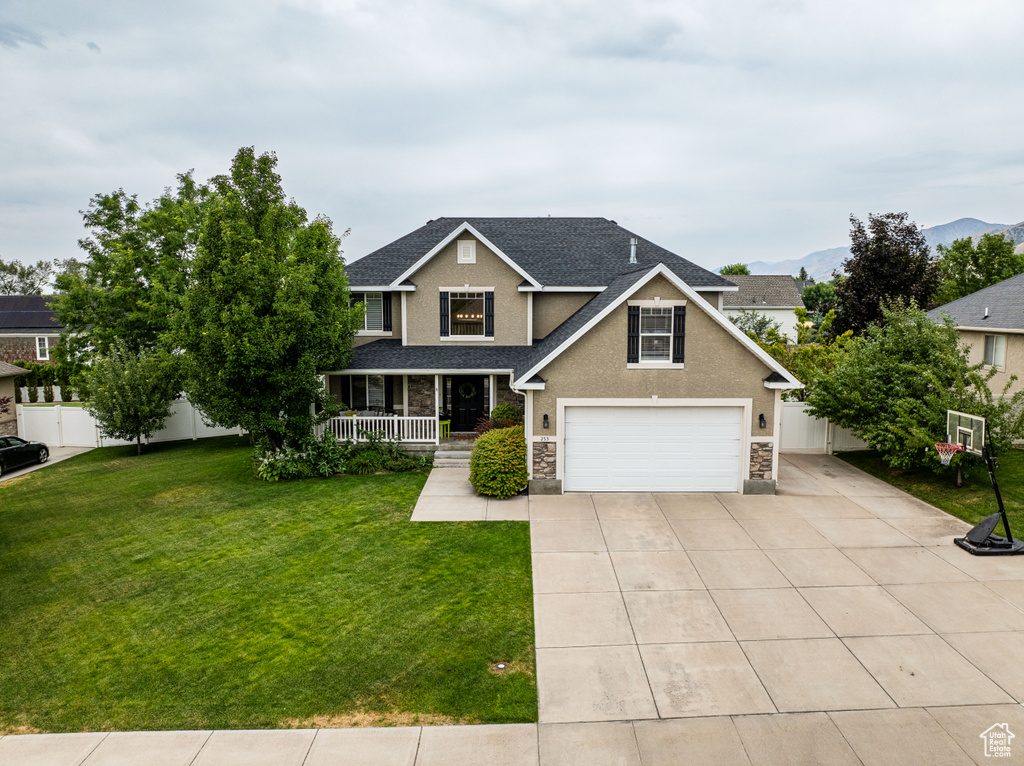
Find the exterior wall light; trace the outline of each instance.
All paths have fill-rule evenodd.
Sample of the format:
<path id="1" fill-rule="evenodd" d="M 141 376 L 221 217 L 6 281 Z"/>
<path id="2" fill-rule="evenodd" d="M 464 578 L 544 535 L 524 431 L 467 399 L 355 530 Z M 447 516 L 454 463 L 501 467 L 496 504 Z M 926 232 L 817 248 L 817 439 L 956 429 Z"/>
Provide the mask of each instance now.
<path id="1" fill-rule="evenodd" d="M 763 413 L 759 415 L 759 427 L 764 430 L 767 426 L 767 422 L 764 414 Z"/>
<path id="2" fill-rule="evenodd" d="M 548 414 L 544 414 L 543 417 L 543 428 L 548 430 L 549 426 L 549 418 Z"/>

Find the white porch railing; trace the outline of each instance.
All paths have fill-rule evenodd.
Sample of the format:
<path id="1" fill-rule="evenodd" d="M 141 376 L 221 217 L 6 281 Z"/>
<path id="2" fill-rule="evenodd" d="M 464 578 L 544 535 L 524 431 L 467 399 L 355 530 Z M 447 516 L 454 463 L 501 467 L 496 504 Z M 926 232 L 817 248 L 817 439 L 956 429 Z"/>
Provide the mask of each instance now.
<path id="1" fill-rule="evenodd" d="M 321 433 L 326 430 L 331 431 L 339 440 L 366 441 L 365 432 L 382 432 L 385 439 L 413 443 L 428 443 L 439 444 L 438 418 L 434 417 L 370 416 L 343 416 L 329 419 L 320 429 Z"/>

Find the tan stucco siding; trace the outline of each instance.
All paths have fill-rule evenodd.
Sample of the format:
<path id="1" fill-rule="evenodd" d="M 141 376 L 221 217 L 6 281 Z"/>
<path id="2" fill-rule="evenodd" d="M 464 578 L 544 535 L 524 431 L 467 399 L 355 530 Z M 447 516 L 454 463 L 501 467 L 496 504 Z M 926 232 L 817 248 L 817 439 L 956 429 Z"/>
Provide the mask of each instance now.
<path id="1" fill-rule="evenodd" d="M 494 341 L 477 341 L 477 344 L 490 343 L 498 345 L 528 345 L 527 332 L 527 295 L 517 289 L 523 278 L 482 243 L 477 240 L 475 264 L 457 264 L 457 240 L 474 239 L 467 234 L 452 242 L 409 278 L 417 288 L 407 296 L 408 345 L 440 345 L 444 343 L 460 343 L 460 341 L 441 340 L 439 324 L 439 293 L 441 287 L 449 288 L 462 286 L 494 288 Z"/>
<path id="2" fill-rule="evenodd" d="M 533 337 L 538 340 L 544 338 L 596 295 L 598 293 L 535 293 L 533 299 Z"/>
<path id="3" fill-rule="evenodd" d="M 683 369 L 627 369 L 627 304 L 622 304 L 539 373 L 547 382 L 545 390 L 534 392 L 533 434 L 557 435 L 557 398 L 643 398 L 656 395 L 662 398 L 752 399 L 752 419 L 750 432 L 753 437 L 773 436 L 775 392 L 764 387 L 763 379 L 772 371 L 691 300 L 687 305 L 685 348 L 685 365 Z M 635 294 L 631 299 L 648 300 L 659 297 L 667 301 L 686 298 L 670 283 L 659 276 Z M 758 415 L 764 413 L 768 428 L 759 428 Z M 542 426 L 544 413 L 549 416 L 550 426 L 545 432 Z"/>
<path id="4" fill-rule="evenodd" d="M 1005 354 L 1005 364 L 1002 370 L 997 371 L 988 385 L 993 394 L 997 396 L 1001 395 L 1004 387 L 1010 380 L 1011 375 L 1016 375 L 1018 379 L 1013 384 L 1009 391 L 1011 394 L 1024 389 L 1024 335 L 1000 332 L 996 329 L 989 333 L 966 331 L 961 331 L 962 338 L 970 347 L 969 358 L 970 364 L 978 364 L 983 362 L 984 356 L 984 338 L 986 334 L 997 335 L 1005 335 L 1006 339 Z M 988 368 L 983 368 L 983 372 L 987 372 Z"/>

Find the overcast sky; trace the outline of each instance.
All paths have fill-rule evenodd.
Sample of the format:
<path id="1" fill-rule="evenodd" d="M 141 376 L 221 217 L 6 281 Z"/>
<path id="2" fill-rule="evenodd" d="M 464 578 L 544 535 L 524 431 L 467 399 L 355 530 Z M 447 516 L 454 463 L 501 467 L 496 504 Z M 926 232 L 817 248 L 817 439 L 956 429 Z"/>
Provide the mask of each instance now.
<path id="1" fill-rule="evenodd" d="M 202 180 L 227 169 L 238 146 L 276 151 L 285 190 L 312 214 L 327 214 L 338 231 L 353 229 L 343 248 L 351 261 L 439 216 L 605 216 L 707 268 L 735 261 L 781 260 L 848 243 L 848 215 L 905 210 L 924 227 L 968 216 L 1005 224 L 1024 220 L 1024 4 L 1017 0 L 925 2 L 919 0 L 610 2 L 606 0 L 363 1 L 177 0 L 173 3 L 0 0 L 0 258 L 30 261 L 78 256 L 82 210 L 92 195 L 121 187 L 149 201 L 191 167 Z"/>

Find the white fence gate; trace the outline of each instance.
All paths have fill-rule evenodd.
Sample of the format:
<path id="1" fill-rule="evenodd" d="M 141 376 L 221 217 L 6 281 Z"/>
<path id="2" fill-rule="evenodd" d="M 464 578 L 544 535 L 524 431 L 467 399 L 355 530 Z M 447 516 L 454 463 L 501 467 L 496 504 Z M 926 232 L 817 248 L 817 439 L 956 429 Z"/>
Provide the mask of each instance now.
<path id="1" fill-rule="evenodd" d="M 99 447 L 123 445 L 135 443 L 104 436 L 95 418 L 84 408 L 55 405 L 49 406 L 27 406 L 22 404 L 17 406 L 18 435 L 27 440 L 40 441 L 51 447 Z M 172 403 L 171 414 L 164 427 L 144 442 L 151 443 L 229 435 L 242 435 L 242 430 L 238 428 L 229 429 L 205 424 L 199 411 L 183 398 Z"/>
<path id="2" fill-rule="evenodd" d="M 817 419 L 807 412 L 808 404 L 801 402 L 782 402 L 781 452 L 791 452 L 830 453 L 837 451 L 867 449 L 869 445 L 852 434 L 850 430 L 832 425 L 827 419 Z"/>

